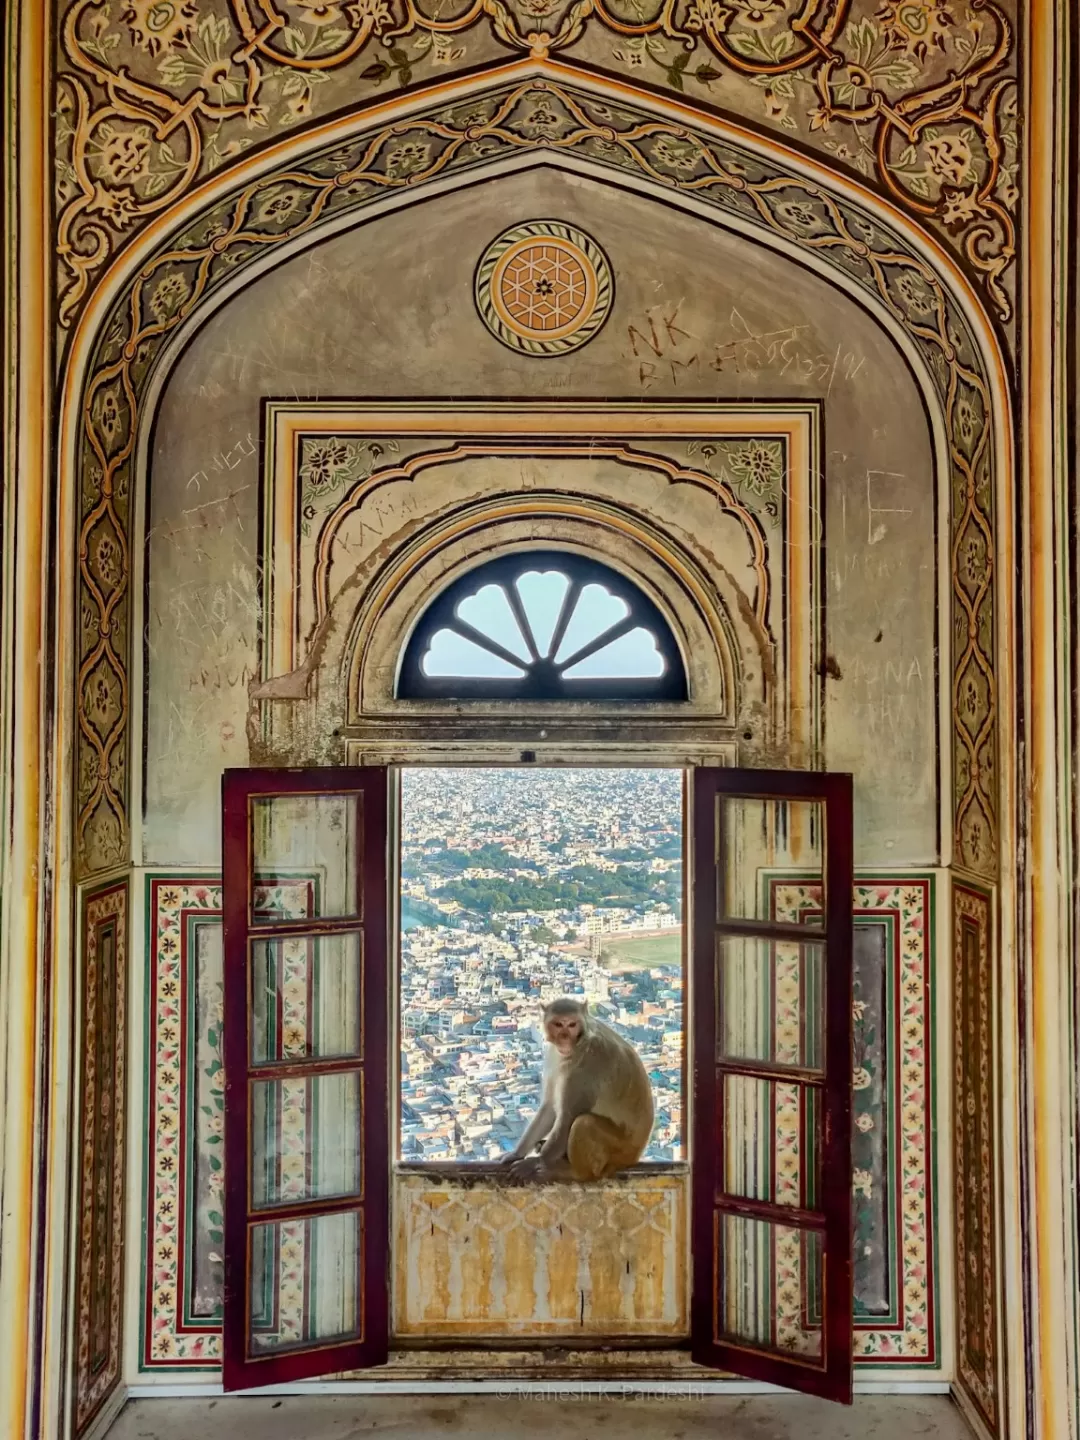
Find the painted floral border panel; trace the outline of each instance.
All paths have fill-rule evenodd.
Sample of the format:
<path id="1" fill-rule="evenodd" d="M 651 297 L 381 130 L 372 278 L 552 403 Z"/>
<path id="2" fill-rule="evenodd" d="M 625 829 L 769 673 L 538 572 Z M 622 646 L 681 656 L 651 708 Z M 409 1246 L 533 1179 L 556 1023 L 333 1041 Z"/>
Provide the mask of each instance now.
<path id="1" fill-rule="evenodd" d="M 126 991 L 128 883 L 124 880 L 82 896 L 82 976 L 81 1027 L 83 1051 L 80 1107 L 78 1111 L 80 1170 L 76 1307 L 75 1433 L 83 1434 L 120 1381 L 122 1362 L 124 1267 L 125 1083 L 126 1059 Z"/>
<path id="2" fill-rule="evenodd" d="M 955 1025 L 953 1090 L 957 1347 L 959 1379 L 993 1434 L 999 1423 L 995 1232 L 993 1177 L 995 1173 L 992 1085 L 993 1055 L 991 1020 L 993 1006 L 992 903 L 989 895 L 969 885 L 954 884 L 952 923 Z"/>
<path id="3" fill-rule="evenodd" d="M 217 1369 L 220 1362 L 220 1306 L 223 1234 L 223 1149 L 222 979 L 200 950 L 201 926 L 221 934 L 221 887 L 219 877 L 147 877 L 148 970 L 145 1032 L 147 1036 L 146 1112 L 148 1143 L 145 1161 L 143 1203 L 146 1219 L 139 1369 L 167 1367 Z M 303 1224 L 281 1226 L 280 1244 L 269 1257 L 263 1285 L 264 1313 L 255 1316 L 255 1329 L 282 1338 L 301 1333 L 306 1293 L 296 1279 L 296 1251 L 303 1246 Z M 296 1088 L 286 1097 L 281 1122 L 286 1185 L 302 1183 L 306 1138 L 306 1101 Z M 299 916 L 309 913 L 313 880 L 300 877 L 293 882 L 256 888 L 259 908 Z M 303 977 L 286 975 L 283 997 L 286 1019 L 305 1029 L 306 986 Z"/>
<path id="4" fill-rule="evenodd" d="M 868 1025 L 872 1001 L 861 992 L 865 982 L 856 971 L 854 1007 L 854 1181 L 853 1214 L 857 1262 L 875 1246 L 889 1246 L 889 1301 L 886 1315 L 868 1316 L 856 1297 L 855 1360 L 868 1364 L 936 1365 L 939 1349 L 934 1260 L 936 1247 L 934 1074 L 933 1067 L 933 878 L 928 876 L 903 879 L 865 878 L 856 885 L 854 900 L 856 935 L 864 927 L 885 922 L 891 941 L 885 952 L 886 979 L 880 1036 Z M 774 876 L 769 878 L 770 914 L 776 920 L 797 923 L 821 908 L 820 884 L 794 884 Z M 804 1316 L 777 1306 L 778 1325 L 782 1333 L 797 1337 L 804 1330 Z M 781 1139 L 798 1126 L 798 1114 L 777 1114 L 777 1132 Z M 777 1257 L 778 1268 L 799 1270 L 797 1245 Z M 885 1129 L 885 1172 L 874 1162 L 876 1137 Z M 776 1288 L 801 1303 L 802 1287 L 797 1283 Z M 887 1187 L 888 1206 L 880 1208 L 874 1185 Z"/>

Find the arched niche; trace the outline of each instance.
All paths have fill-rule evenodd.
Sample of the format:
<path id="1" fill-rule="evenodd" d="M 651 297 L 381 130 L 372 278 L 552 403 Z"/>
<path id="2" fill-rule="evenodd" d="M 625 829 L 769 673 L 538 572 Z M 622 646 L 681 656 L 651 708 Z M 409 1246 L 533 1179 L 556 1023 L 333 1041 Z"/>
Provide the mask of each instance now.
<path id="1" fill-rule="evenodd" d="M 247 683 L 273 679 L 294 666 L 265 666 L 258 650 L 258 584 L 259 400 L 269 382 L 280 393 L 336 406 L 328 434 L 355 397 L 407 394 L 454 407 L 481 393 L 539 405 L 555 395 L 605 395 L 645 410 L 689 399 L 773 413 L 788 402 L 821 407 L 818 447 L 811 460 L 824 496 L 815 521 L 828 537 L 828 573 L 815 572 L 817 614 L 825 619 L 816 662 L 835 717 L 849 701 L 856 709 L 844 743 L 838 718 L 829 729 L 833 765 L 867 775 L 886 746 L 909 768 L 897 788 L 923 815 L 912 828 L 872 780 L 863 789 L 868 856 L 890 839 L 913 862 L 936 858 L 938 782 L 933 748 L 938 702 L 933 656 L 937 613 L 937 551 L 942 522 L 934 442 L 909 360 L 856 303 L 805 267 L 668 204 L 612 186 L 603 177 L 571 175 L 545 165 L 426 201 L 422 210 L 399 211 L 335 237 L 256 280 L 210 319 L 179 359 L 160 405 L 150 457 L 150 656 L 147 856 L 164 858 L 155 829 L 175 843 L 193 812 L 191 780 L 161 811 L 155 789 L 164 757 L 221 737 L 221 763 L 248 763 Z M 540 360 L 511 353 L 485 333 L 471 306 L 471 269 L 477 255 L 508 213 L 566 214 L 603 235 L 617 270 L 616 310 L 602 332 L 574 356 Z M 177 545 L 188 509 L 196 512 L 204 541 L 228 547 L 228 579 L 206 599 L 210 608 L 232 595 L 248 637 L 243 648 L 215 650 L 219 622 L 194 619 L 211 652 L 192 675 L 159 661 L 158 674 L 196 697 L 200 719 L 187 741 L 171 700 L 155 713 L 154 635 L 174 635 L 191 592 L 207 582 L 208 567 Z M 666 519 L 706 552 L 716 525 L 715 502 L 687 481 L 658 475 L 649 484 L 679 498 Z M 400 263 L 421 214 L 429 243 L 424 277 L 410 268 L 407 306 L 389 299 L 406 274 Z M 716 455 L 682 453 L 679 468 L 707 470 Z M 919 736 L 895 744 L 899 710 L 910 716 Z M 885 683 L 912 690 L 889 708 L 876 698 Z M 903 612 L 912 574 L 922 574 L 915 616 Z M 866 423 L 888 407 L 898 417 L 893 426 Z M 204 801 L 198 833 L 217 822 Z M 418 328 L 426 342 L 401 359 Z M 199 406 L 200 426 L 190 425 L 192 398 Z M 415 530 L 422 518 L 414 510 L 403 518 Z M 230 337 L 249 336 L 243 355 Z"/>
<path id="2" fill-rule="evenodd" d="M 916 371 L 934 428 L 939 475 L 950 474 L 952 668 L 953 796 L 942 836 L 951 851 L 950 816 L 964 865 L 992 875 L 998 846 L 998 687 L 993 677 L 1009 652 L 995 636 L 995 498 L 1006 504 L 1011 482 L 1007 398 L 997 341 L 969 287 L 948 258 L 887 204 L 777 145 L 701 118 L 688 128 L 684 112 L 654 99 L 631 108 L 600 79 L 571 87 L 556 66 L 536 61 L 534 78 L 446 86 L 439 125 L 463 125 L 472 142 L 490 140 L 482 155 L 486 176 L 538 160 L 613 177 L 626 189 L 652 190 L 679 207 L 696 210 L 821 269 L 878 317 Z M 163 349 L 183 342 L 187 324 L 239 282 L 250 265 L 263 265 L 349 221 L 344 212 L 388 205 L 454 184 L 454 168 L 479 156 L 455 143 L 420 175 L 375 175 L 390 144 L 406 133 L 429 134 L 422 98 L 384 106 L 372 117 L 374 129 L 361 144 L 355 116 L 334 121 L 246 163 L 207 187 L 174 217 L 183 235 L 161 224 L 116 265 L 88 308 L 70 350 L 61 453 L 62 473 L 82 475 L 84 632 L 77 659 L 81 746 L 75 834 L 84 873 L 121 861 L 128 826 L 128 709 L 104 691 L 125 687 L 128 622 L 125 567 L 107 577 L 95 560 L 95 542 L 129 525 L 130 466 L 152 404 Z M 529 131 L 524 110 L 537 98 L 589 116 L 566 149 L 538 157 L 547 142 Z M 298 156 L 312 161 L 301 183 L 311 203 L 273 235 L 258 233 L 257 200 L 264 220 L 280 218 L 280 206 L 270 206 L 279 153 L 284 173 L 295 178 Z M 703 180 L 652 165 L 651 146 L 665 136 L 704 160 L 711 173 Z M 150 293 L 181 258 L 199 274 L 161 317 L 150 319 Z M 78 385 L 86 386 L 86 407 L 77 402 Z"/>
<path id="3" fill-rule="evenodd" d="M 334 734 L 347 753 L 418 758 L 424 754 L 515 759 L 522 745 L 554 760 L 604 750 L 706 755 L 735 760 L 740 732 L 752 731 L 764 747 L 773 734 L 767 676 L 773 668 L 769 638 L 728 576 L 709 577 L 693 554 L 657 534 L 643 517 L 600 496 L 538 494 L 506 496 L 451 513 L 399 547 L 375 573 L 362 571 L 350 578 L 338 601 L 341 623 L 328 625 L 326 649 L 318 658 L 308 701 L 323 711 L 318 732 Z M 541 535 L 545 552 L 554 549 L 614 567 L 663 611 L 685 663 L 690 696 L 683 702 L 402 700 L 395 693 L 395 680 L 413 628 L 433 596 L 493 558 L 534 553 Z"/>

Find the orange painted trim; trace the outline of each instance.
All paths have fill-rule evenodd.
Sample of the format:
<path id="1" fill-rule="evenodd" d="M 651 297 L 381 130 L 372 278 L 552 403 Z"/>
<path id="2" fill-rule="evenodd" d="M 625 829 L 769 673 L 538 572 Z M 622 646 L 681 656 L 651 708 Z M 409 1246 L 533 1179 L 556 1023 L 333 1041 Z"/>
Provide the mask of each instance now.
<path id="1" fill-rule="evenodd" d="M 38 1085 L 41 961 L 39 950 L 41 862 L 43 827 L 42 725 L 44 590 L 50 455 L 49 423 L 52 380 L 49 356 L 51 277 L 48 5 L 26 1 L 12 27 L 17 38 L 16 53 L 5 58 L 19 78 L 14 145 L 19 201 L 14 223 L 18 246 L 19 292 L 8 343 L 14 344 L 19 418 L 15 464 L 15 615 L 12 628 L 11 803 L 4 923 L 6 984 L 1 1022 L 5 1027 L 5 1127 L 3 1161 L 3 1265 L 0 1280 L 0 1331 L 5 1335 L 5 1383 L 0 1386 L 0 1433 L 18 1440 L 26 1433 L 34 1392 L 41 1379 L 31 1345 L 35 1308 L 33 1257 L 35 1226 Z"/>
<path id="2" fill-rule="evenodd" d="M 1055 506 L 1062 415 L 1065 411 L 1057 313 L 1060 257 L 1069 251 L 1057 243 L 1071 221 L 1060 208 L 1069 190 L 1057 184 L 1062 159 L 1058 143 L 1057 100 L 1063 93 L 1059 71 L 1060 0 L 1032 0 L 1027 51 L 1027 112 L 1025 292 L 1027 348 L 1023 368 L 1025 515 L 1029 531 L 1024 578 L 1029 610 L 1025 689 L 1030 751 L 1027 781 L 1030 837 L 1031 1097 L 1035 1271 L 1033 1375 L 1041 1440 L 1066 1440 L 1070 1431 L 1066 1393 L 1070 1373 L 1066 1329 L 1074 1298 L 1067 1294 L 1065 1117 L 1063 1113 L 1063 1018 L 1069 1009 L 1062 984 L 1063 903 L 1059 822 L 1059 716 L 1067 698 L 1058 693 L 1057 652 L 1064 639 L 1057 626 L 1058 540 Z"/>

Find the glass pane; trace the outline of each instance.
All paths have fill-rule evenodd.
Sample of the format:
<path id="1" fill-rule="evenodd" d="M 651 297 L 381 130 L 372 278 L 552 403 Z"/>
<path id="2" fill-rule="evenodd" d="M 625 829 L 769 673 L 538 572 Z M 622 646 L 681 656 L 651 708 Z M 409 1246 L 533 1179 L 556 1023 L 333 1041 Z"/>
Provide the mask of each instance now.
<path id="1" fill-rule="evenodd" d="M 824 1063 L 824 1018 L 825 946 L 819 943 L 780 942 L 741 936 L 719 936 L 718 941 L 718 1006 L 717 1029 L 718 1059 L 733 1061 L 750 1061 L 820 1070 Z"/>
<path id="2" fill-rule="evenodd" d="M 355 1211 L 300 1220 L 256 1224 L 250 1228 L 249 1355 L 257 1356 L 297 1346 L 362 1338 L 362 1217 Z"/>
<path id="3" fill-rule="evenodd" d="M 258 1208 L 360 1194 L 362 1181 L 360 1152 L 362 1094 L 360 1074 L 353 1072 L 251 1083 L 251 1174 L 252 1208 Z"/>
<path id="4" fill-rule="evenodd" d="M 515 583 L 539 656 L 547 658 L 570 582 L 567 576 L 557 571 L 528 571 L 518 577 Z"/>
<path id="5" fill-rule="evenodd" d="M 782 883 L 788 891 L 793 883 L 821 886 L 823 878 L 824 805 L 820 802 L 745 798 L 720 796 L 718 839 L 718 905 L 720 918 L 740 917 L 761 921 L 778 920 L 774 891 Z"/>
<path id="6" fill-rule="evenodd" d="M 554 658 L 557 665 L 567 663 L 583 648 L 628 617 L 631 609 L 622 598 L 612 594 L 601 585 L 593 583 L 584 586 L 575 605 Z"/>
<path id="7" fill-rule="evenodd" d="M 568 667 L 564 672 L 565 678 L 609 678 L 656 677 L 664 674 L 665 662 L 657 647 L 654 636 L 642 627 L 637 627 L 595 651 L 588 657 Z"/>
<path id="8" fill-rule="evenodd" d="M 489 584 L 478 590 L 476 594 L 461 601 L 455 609 L 458 617 L 484 636 L 527 663 L 531 661 L 531 654 L 504 588 L 500 585 Z"/>
<path id="9" fill-rule="evenodd" d="M 772 1222 L 717 1213 L 720 1264 L 714 1308 L 714 1339 L 817 1360 L 822 1359 L 821 1300 L 823 1246 L 820 1232 L 779 1225 Z"/>
<path id="10" fill-rule="evenodd" d="M 251 800 L 253 875 L 253 919 L 256 924 L 297 917 L 296 894 L 298 883 L 306 887 L 306 915 L 313 917 L 352 917 L 360 915 L 357 884 L 362 796 L 356 795 L 299 794 L 257 798 Z"/>
<path id="11" fill-rule="evenodd" d="M 421 665 L 424 674 L 431 677 L 494 678 L 521 678 L 525 672 L 523 668 L 510 662 L 449 627 L 435 631 Z"/>
<path id="12" fill-rule="evenodd" d="M 361 935 L 355 932 L 332 935 L 256 940 L 251 946 L 251 1062 L 257 1064 L 362 1056 L 362 994 Z"/>
<path id="13" fill-rule="evenodd" d="M 736 1075 L 721 1076 L 724 1133 L 723 1186 L 726 1193 L 734 1197 L 808 1209 L 816 1209 L 818 1158 L 817 1136 L 822 1102 L 821 1092 L 814 1087 Z"/>

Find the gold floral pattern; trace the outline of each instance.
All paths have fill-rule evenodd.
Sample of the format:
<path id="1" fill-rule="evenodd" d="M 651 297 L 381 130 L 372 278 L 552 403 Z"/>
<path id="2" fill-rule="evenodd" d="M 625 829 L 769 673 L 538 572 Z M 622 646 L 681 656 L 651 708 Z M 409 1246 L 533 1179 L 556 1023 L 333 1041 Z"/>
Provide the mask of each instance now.
<path id="1" fill-rule="evenodd" d="M 130 0 L 121 10 L 121 19 L 127 23 L 133 41 L 153 57 L 175 48 L 190 38 L 193 25 L 198 16 L 197 0 Z"/>
<path id="2" fill-rule="evenodd" d="M 990 896 L 972 887 L 956 884 L 953 891 L 953 980 L 955 1033 L 953 1082 L 956 1290 L 958 1378 L 993 1434 L 998 1427 L 998 1360 L 994 1185 L 995 1166 L 992 1079 L 994 1062 L 991 1029 L 993 1002 Z"/>
<path id="3" fill-rule="evenodd" d="M 999 0 L 959 4 L 949 0 L 652 0 L 628 13 L 604 0 L 493 0 L 448 12 L 429 0 L 68 0 L 59 29 L 57 171 L 62 324 L 71 324 L 118 244 L 207 175 L 237 161 L 248 147 L 320 114 L 380 100 L 382 87 L 435 79 L 444 67 L 492 66 L 523 55 L 552 56 L 581 67 L 639 72 L 692 100 L 708 103 L 717 84 L 725 87 L 725 105 L 752 124 L 817 146 L 828 160 L 876 185 L 950 244 L 981 280 L 991 307 L 1003 322 L 1011 322 L 1018 191 L 1016 60 L 1012 22 Z M 692 158 L 688 151 L 661 144 L 656 163 L 683 168 Z M 138 140 L 114 142 L 117 129 L 130 127 Z"/>
<path id="4" fill-rule="evenodd" d="M 98 890 L 84 899 L 82 930 L 82 1003 L 81 1030 L 83 1050 L 79 1139 L 81 1162 L 79 1177 L 79 1240 L 76 1277 L 77 1337 L 75 1397 L 75 1433 L 84 1432 L 121 1381 L 124 1224 L 127 910 L 127 881 Z"/>
<path id="5" fill-rule="evenodd" d="M 955 21 L 950 6 L 935 0 L 884 0 L 875 17 L 880 21 L 883 35 L 891 47 L 912 56 L 918 61 L 925 61 L 929 50 L 946 51 Z"/>

